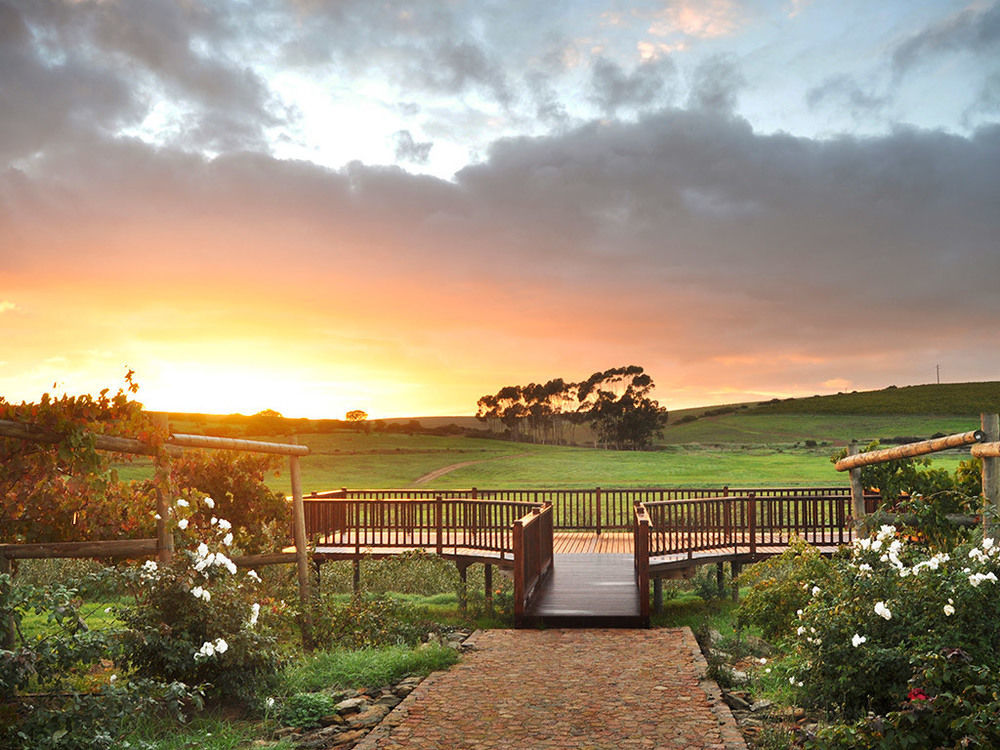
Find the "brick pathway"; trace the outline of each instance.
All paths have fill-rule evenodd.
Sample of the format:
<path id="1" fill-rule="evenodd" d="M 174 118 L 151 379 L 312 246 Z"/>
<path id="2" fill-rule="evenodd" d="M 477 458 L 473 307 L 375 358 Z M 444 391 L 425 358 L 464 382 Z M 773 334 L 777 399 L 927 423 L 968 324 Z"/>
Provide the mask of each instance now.
<path id="1" fill-rule="evenodd" d="M 360 744 L 355 750 L 609 750 L 642 749 L 699 750 L 745 750 L 746 746 L 714 682 L 703 679 L 706 664 L 689 628 L 638 630 L 480 630 L 467 641 L 475 646 L 450 670 L 431 675 Z"/>

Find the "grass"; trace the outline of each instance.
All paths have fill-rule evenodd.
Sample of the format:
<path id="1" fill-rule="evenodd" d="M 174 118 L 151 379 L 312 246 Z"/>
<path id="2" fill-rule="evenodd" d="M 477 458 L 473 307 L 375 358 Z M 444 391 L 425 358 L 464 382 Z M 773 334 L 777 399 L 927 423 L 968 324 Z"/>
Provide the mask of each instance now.
<path id="1" fill-rule="evenodd" d="M 458 652 L 445 646 L 430 645 L 413 649 L 399 646 L 354 651 L 338 650 L 319 652 L 304 658 L 287 670 L 282 679 L 282 692 L 289 694 L 300 692 L 309 692 L 332 688 L 378 687 L 395 682 L 408 675 L 426 676 L 432 672 L 448 668 L 458 660 Z"/>

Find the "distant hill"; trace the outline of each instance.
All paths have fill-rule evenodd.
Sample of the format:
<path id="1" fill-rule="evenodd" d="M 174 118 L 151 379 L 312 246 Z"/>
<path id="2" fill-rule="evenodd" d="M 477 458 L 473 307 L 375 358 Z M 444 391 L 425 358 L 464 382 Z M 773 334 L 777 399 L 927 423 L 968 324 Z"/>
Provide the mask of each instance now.
<path id="1" fill-rule="evenodd" d="M 1000 413 L 1000 382 L 988 382 L 933 384 L 899 387 L 891 386 L 882 390 L 844 393 L 833 395 L 768 401 L 749 408 L 744 413 L 757 414 L 864 415 L 868 416 L 893 415 L 978 416 L 981 412 Z"/>

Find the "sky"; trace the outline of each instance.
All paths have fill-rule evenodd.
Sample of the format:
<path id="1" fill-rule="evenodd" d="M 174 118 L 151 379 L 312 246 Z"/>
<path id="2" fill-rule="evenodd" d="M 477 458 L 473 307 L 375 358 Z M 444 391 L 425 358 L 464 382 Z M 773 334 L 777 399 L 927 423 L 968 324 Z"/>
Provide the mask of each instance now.
<path id="1" fill-rule="evenodd" d="M 132 368 L 149 409 L 340 418 L 352 408 L 376 417 L 472 414 L 478 398 L 509 384 L 584 379 L 595 371 L 636 363 L 654 377 L 658 401 L 667 409 L 928 383 L 1000 380 L 1000 1 L 712 0 L 502 2 L 335 0 L 0 0 L 0 395 L 11 402 L 118 387 Z"/>

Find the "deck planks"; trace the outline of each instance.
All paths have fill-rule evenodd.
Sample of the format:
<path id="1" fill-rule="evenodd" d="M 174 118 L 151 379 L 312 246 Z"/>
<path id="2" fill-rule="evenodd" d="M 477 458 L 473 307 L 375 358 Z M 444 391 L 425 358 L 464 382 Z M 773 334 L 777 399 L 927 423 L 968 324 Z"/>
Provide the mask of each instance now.
<path id="1" fill-rule="evenodd" d="M 571 553 L 554 555 L 553 569 L 528 608 L 522 624 L 526 626 L 571 627 L 642 627 L 648 624 L 641 614 L 639 592 L 635 582 L 632 555 L 617 553 Z"/>

